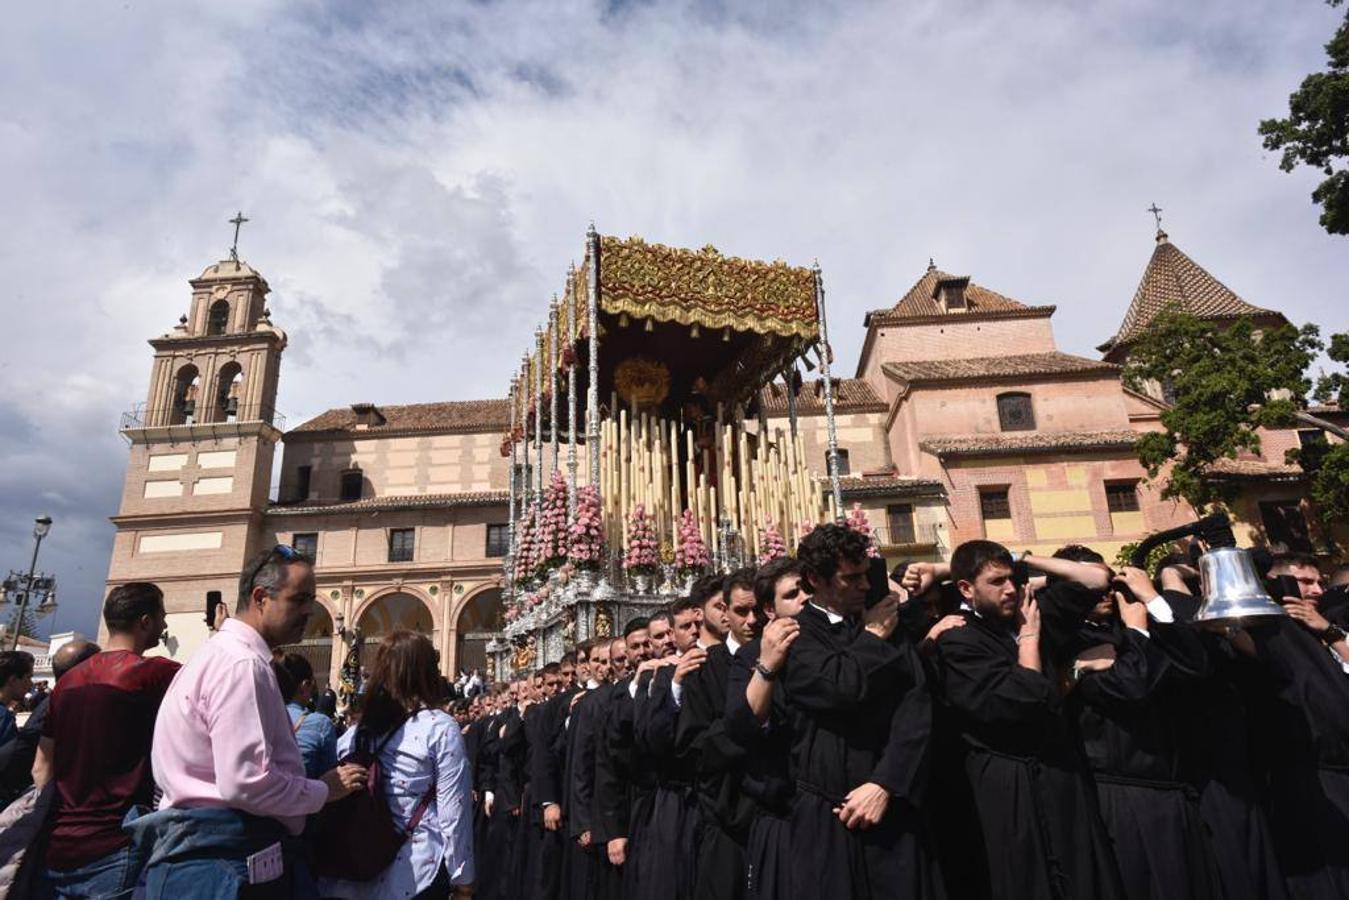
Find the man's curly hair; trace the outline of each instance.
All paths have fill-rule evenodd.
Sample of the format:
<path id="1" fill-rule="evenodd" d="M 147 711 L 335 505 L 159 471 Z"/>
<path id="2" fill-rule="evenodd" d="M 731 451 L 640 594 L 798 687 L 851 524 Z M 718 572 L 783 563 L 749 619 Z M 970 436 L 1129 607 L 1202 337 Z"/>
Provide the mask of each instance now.
<path id="1" fill-rule="evenodd" d="M 818 526 L 799 543 L 797 557 L 801 564 L 803 574 L 807 579 L 814 577 L 824 583 L 832 580 L 842 560 L 857 563 L 866 561 L 870 542 L 867 536 L 837 524 L 830 523 Z"/>

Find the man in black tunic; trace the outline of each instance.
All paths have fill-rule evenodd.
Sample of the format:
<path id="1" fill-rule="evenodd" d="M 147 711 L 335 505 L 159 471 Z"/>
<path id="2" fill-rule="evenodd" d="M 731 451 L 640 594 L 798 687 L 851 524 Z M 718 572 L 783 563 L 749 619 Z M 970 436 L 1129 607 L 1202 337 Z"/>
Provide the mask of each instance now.
<path id="1" fill-rule="evenodd" d="M 483 868 L 479 879 L 485 887 L 484 896 L 503 900 L 512 896 L 509 877 L 515 861 L 516 840 L 525 778 L 525 744 L 523 732 L 522 711 L 530 706 L 533 689 L 528 678 L 513 681 L 507 694 L 506 706 L 490 726 L 495 736 L 490 743 L 495 753 L 495 765 L 490 787 L 485 794 L 484 806 L 488 819 L 485 845 L 482 852 Z"/>
<path id="2" fill-rule="evenodd" d="M 760 625 L 754 597 L 754 569 L 742 569 L 727 576 L 722 593 L 710 588 L 703 600 L 700 645 L 707 653 L 706 662 L 686 679 L 674 698 L 680 709 L 676 735 L 676 753 L 692 761 L 697 779 L 698 832 L 696 838 L 696 875 L 694 895 L 700 898 L 740 898 L 745 894 L 745 849 L 755 807 L 740 787 L 746 758 L 742 747 L 727 735 L 724 718 L 731 658 L 739 648 L 755 638 Z"/>
<path id="3" fill-rule="evenodd" d="M 635 765 L 633 727 L 634 699 L 641 684 L 634 671 L 645 661 L 650 649 L 646 618 L 636 618 L 626 624 L 624 637 L 611 643 L 611 658 L 616 680 L 608 692 L 609 698 L 604 721 L 598 732 L 594 783 L 595 841 L 604 849 L 600 875 L 600 895 L 607 897 L 624 897 L 633 877 L 627 870 L 629 845 L 632 838 L 633 807 L 642 803 L 642 790 L 649 773 L 641 773 Z"/>
<path id="4" fill-rule="evenodd" d="M 589 900 L 598 890 L 597 876 L 598 858 L 593 838 L 594 820 L 593 810 L 596 732 L 604 714 L 610 675 L 609 660 L 610 640 L 591 641 L 586 649 L 588 677 L 584 691 L 572 705 L 566 729 L 566 760 L 563 776 L 563 801 L 568 849 L 564 859 L 561 896 L 567 900 Z"/>
<path id="5" fill-rule="evenodd" d="M 944 631 L 935 642 L 938 699 L 950 712 L 949 721 L 965 748 L 964 762 L 982 835 L 992 897 L 1122 898 L 1123 888 L 1087 773 L 1064 713 L 1057 679 L 1045 669 L 1040 656 L 1040 612 L 1037 604 L 1013 579 L 1013 560 L 1004 547 L 981 539 L 957 546 L 951 560 L 950 571 L 964 602 L 965 625 Z"/>
<path id="6" fill-rule="evenodd" d="M 642 842 L 633 849 L 642 874 L 638 888 L 642 900 L 683 900 L 694 897 L 696 800 L 693 788 L 695 775 L 689 758 L 681 757 L 674 751 L 679 710 L 674 697 L 683 691 L 685 681 L 705 662 L 707 652 L 697 646 L 701 607 L 697 585 L 692 595 L 675 602 L 670 611 L 652 618 L 653 635 L 658 623 L 668 617 L 675 661 L 656 670 L 645 701 L 638 708 L 634 733 L 640 757 L 648 762 L 656 774 L 657 783 Z"/>
<path id="7" fill-rule="evenodd" d="M 794 853 L 790 870 L 791 888 L 799 897 L 837 893 L 858 898 L 940 897 L 945 895 L 921 810 L 927 777 L 932 708 L 921 662 L 905 634 L 897 630 L 900 595 L 894 591 L 866 610 L 870 543 L 864 535 L 836 524 L 821 525 L 802 540 L 797 552 L 811 597 L 796 619 L 801 629 L 780 672 L 759 668 L 755 677 L 781 682 L 773 697 L 791 734 L 790 772 L 797 785 L 789 824 L 792 848 L 811 847 L 810 853 Z"/>

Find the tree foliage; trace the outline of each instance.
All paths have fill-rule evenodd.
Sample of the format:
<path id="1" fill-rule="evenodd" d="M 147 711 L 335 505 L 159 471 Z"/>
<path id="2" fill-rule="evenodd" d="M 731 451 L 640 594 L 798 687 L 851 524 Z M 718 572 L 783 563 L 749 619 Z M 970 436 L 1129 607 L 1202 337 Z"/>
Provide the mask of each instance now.
<path id="1" fill-rule="evenodd" d="M 1298 463 L 1309 476 L 1309 496 L 1324 530 L 1331 524 L 1349 521 L 1349 443 L 1341 442 L 1333 444 L 1326 440 L 1288 451 L 1289 461 Z M 1319 376 L 1314 398 L 1320 403 L 1337 405 L 1343 410 L 1349 378 L 1344 372 L 1337 371 Z M 1349 365 L 1349 332 L 1331 335 L 1327 354 L 1330 359 L 1341 366 Z"/>
<path id="2" fill-rule="evenodd" d="M 1295 425 L 1295 415 L 1313 386 L 1305 372 L 1322 346 L 1316 326 L 1281 326 L 1258 333 L 1250 319 L 1239 319 L 1227 327 L 1219 327 L 1182 312 L 1168 311 L 1158 316 L 1131 351 L 1123 373 L 1126 385 L 1143 392 L 1149 383 L 1164 385 L 1172 405 L 1160 415 L 1165 431 L 1143 434 L 1137 446 L 1138 458 L 1154 480 L 1170 462 L 1162 497 L 1184 499 L 1199 513 L 1215 502 L 1231 498 L 1231 486 L 1208 477 L 1208 470 L 1218 459 L 1235 459 L 1241 451 L 1260 452 L 1259 428 L 1286 428 Z"/>
<path id="3" fill-rule="evenodd" d="M 1327 71 L 1309 74 L 1290 97 L 1288 118 L 1261 121 L 1259 128 L 1265 148 L 1272 151 L 1283 150 L 1280 166 L 1284 171 L 1293 171 L 1300 163 L 1317 168 L 1326 176 L 1312 193 L 1312 200 L 1322 207 L 1321 224 L 1330 234 L 1349 234 L 1349 170 L 1343 163 L 1349 159 L 1349 15 L 1326 46 L 1329 65 Z M 1338 6 L 1343 0 L 1328 0 L 1329 5 Z"/>

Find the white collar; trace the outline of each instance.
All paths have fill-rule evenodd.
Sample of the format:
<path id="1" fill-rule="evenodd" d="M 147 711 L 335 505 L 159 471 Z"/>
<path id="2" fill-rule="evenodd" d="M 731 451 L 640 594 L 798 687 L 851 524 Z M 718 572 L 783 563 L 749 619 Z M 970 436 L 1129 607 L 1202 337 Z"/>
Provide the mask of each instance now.
<path id="1" fill-rule="evenodd" d="M 592 690 L 597 688 L 601 685 L 593 678 L 589 678 L 586 683 L 586 690 Z"/>
<path id="2" fill-rule="evenodd" d="M 728 633 L 725 642 L 726 647 L 730 655 L 734 656 L 742 645 L 738 642 L 732 634 Z"/>
<path id="3" fill-rule="evenodd" d="M 825 615 L 830 625 L 836 625 L 844 621 L 844 617 L 827 609 L 812 601 L 808 601 L 808 605 L 816 609 Z"/>
<path id="4" fill-rule="evenodd" d="M 966 602 L 962 600 L 959 608 L 963 611 L 967 611 L 970 612 L 977 617 L 982 619 L 983 615 Z"/>

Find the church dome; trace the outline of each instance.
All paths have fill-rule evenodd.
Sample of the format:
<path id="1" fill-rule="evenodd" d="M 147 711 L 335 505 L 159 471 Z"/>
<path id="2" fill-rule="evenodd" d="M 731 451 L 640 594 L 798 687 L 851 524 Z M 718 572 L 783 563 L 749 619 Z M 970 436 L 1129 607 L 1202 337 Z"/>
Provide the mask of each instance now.
<path id="1" fill-rule="evenodd" d="M 246 262 L 226 259 L 207 267 L 199 278 L 193 281 L 233 281 L 248 278 L 256 278 L 262 280 L 262 276 Z"/>

